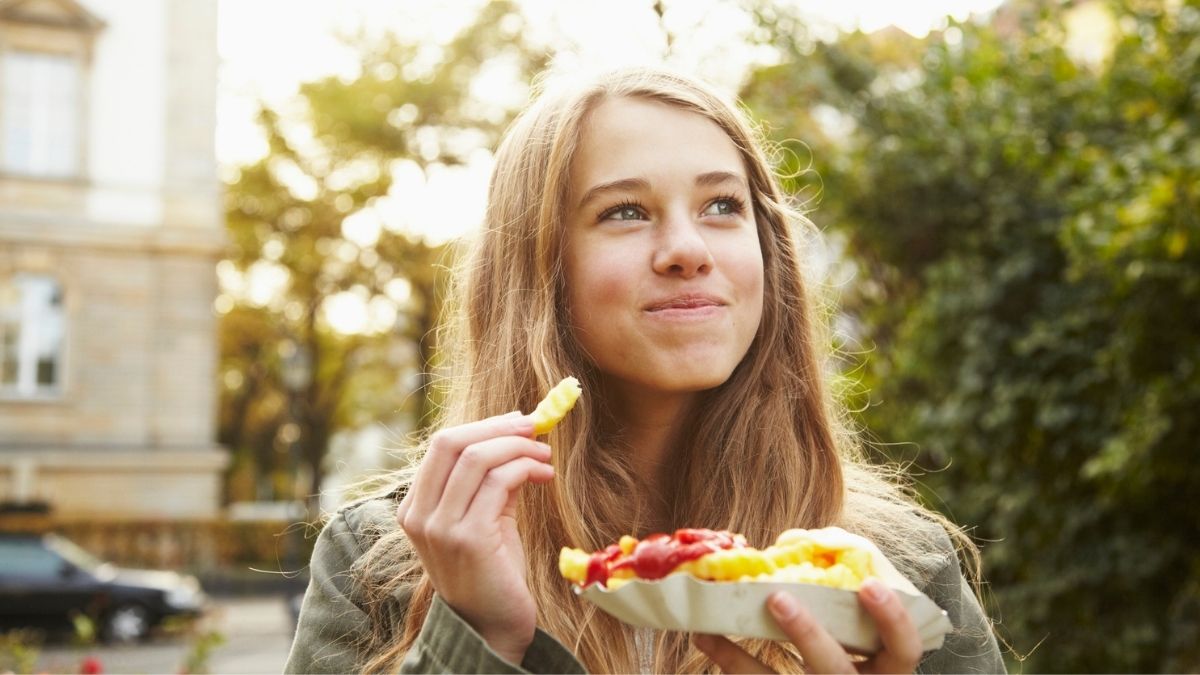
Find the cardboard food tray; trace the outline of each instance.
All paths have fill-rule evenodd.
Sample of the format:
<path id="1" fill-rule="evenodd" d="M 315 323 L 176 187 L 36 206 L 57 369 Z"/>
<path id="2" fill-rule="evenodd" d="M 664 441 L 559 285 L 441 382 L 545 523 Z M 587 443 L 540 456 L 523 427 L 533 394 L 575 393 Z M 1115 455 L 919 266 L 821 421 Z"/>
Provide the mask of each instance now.
<path id="1" fill-rule="evenodd" d="M 612 591 L 593 583 L 585 589 L 576 587 L 575 592 L 617 618 L 634 626 L 777 640 L 787 640 L 766 608 L 767 596 L 778 590 L 786 591 L 801 602 L 843 646 L 854 652 L 868 654 L 878 651 L 881 645 L 873 618 L 861 607 L 856 592 L 810 584 L 779 582 L 707 582 L 685 574 L 674 574 L 656 581 L 631 581 Z M 940 648 L 952 625 L 945 613 L 929 598 L 909 585 L 909 589 L 893 587 L 914 621 L 926 651 Z"/>

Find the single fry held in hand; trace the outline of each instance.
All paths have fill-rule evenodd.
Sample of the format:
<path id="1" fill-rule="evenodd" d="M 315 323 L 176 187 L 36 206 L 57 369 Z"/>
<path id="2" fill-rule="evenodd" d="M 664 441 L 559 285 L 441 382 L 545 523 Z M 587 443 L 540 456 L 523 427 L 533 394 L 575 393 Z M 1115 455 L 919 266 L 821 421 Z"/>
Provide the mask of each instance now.
<path id="1" fill-rule="evenodd" d="M 575 377 L 566 377 L 550 390 L 531 414 L 534 424 L 534 435 L 542 435 L 553 429 L 573 407 L 581 394 L 581 385 Z"/>
<path id="2" fill-rule="evenodd" d="M 579 549 L 563 547 L 560 554 L 559 567 L 561 575 L 584 588 L 594 583 L 612 590 L 632 580 L 656 580 L 671 574 L 686 573 L 701 580 L 721 582 L 766 581 L 814 584 L 848 590 L 857 590 L 866 578 L 878 576 L 871 546 L 860 545 L 866 540 L 834 527 L 815 530 L 791 529 L 780 534 L 774 545 L 762 550 L 749 547 L 741 534 L 703 529 L 680 529 L 672 535 L 654 534 L 640 540 L 626 535 L 618 543 L 591 554 Z"/>

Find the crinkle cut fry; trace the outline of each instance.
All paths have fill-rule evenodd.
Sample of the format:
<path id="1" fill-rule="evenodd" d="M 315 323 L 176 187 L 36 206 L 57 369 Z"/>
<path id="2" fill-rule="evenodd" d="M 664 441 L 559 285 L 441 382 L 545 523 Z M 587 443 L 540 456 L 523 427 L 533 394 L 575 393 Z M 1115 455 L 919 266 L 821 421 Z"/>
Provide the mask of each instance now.
<path id="1" fill-rule="evenodd" d="M 534 424 L 534 435 L 541 435 L 547 433 L 554 428 L 573 407 L 581 394 L 581 385 L 575 377 L 566 377 L 550 390 L 531 414 Z"/>

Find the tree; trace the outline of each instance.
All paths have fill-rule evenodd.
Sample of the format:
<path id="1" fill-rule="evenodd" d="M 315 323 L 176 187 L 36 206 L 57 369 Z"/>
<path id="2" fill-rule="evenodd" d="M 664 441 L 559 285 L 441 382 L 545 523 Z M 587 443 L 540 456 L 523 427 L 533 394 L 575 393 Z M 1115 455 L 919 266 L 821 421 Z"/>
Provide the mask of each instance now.
<path id="1" fill-rule="evenodd" d="M 408 44 L 390 36 L 364 49 L 361 74 L 351 82 L 332 77 L 301 86 L 297 115 L 264 108 L 259 118 L 271 152 L 259 162 L 243 167 L 228 187 L 227 223 L 232 245 L 222 270 L 229 276 L 258 278 L 260 287 L 273 279 L 276 293 L 255 299 L 245 294 L 226 304 L 221 326 L 222 366 L 226 386 L 222 400 L 221 439 L 235 450 L 234 470 L 275 472 L 274 488 L 256 491 L 275 498 L 319 493 L 330 436 L 337 430 L 398 414 L 407 416 L 417 428 L 428 421 L 436 402 L 428 377 L 437 348 L 433 336 L 449 249 L 402 228 L 384 227 L 374 210 L 392 190 L 392 167 L 405 160 L 423 169 L 461 162 L 472 151 L 489 147 L 514 111 L 482 104 L 470 95 L 472 82 L 487 64 L 509 63 L 519 81 L 544 65 L 544 56 L 520 39 L 522 19 L 510 2 L 496 1 L 485 6 L 470 25 L 446 45 Z M 341 302 L 370 310 L 371 324 L 339 329 L 332 321 Z"/>
<path id="2" fill-rule="evenodd" d="M 984 545 L 985 570 L 1002 630 L 1020 653 L 1035 648 L 1023 667 L 1035 671 L 1188 671 L 1200 668 L 1200 521 L 1188 496 L 1200 489 L 1194 449 L 1200 425 L 1200 193 L 1199 10 L 1194 2 L 1129 1 L 1103 4 L 1114 16 L 1112 55 L 1093 63 L 1067 53 L 1063 10 L 1033 2 L 1007 8 L 990 23 L 959 23 L 914 45 L 915 65 L 883 58 L 859 35 L 816 49 L 816 63 L 804 66 L 827 78 L 818 98 L 853 120 L 853 131 L 824 166 L 826 223 L 844 235 L 862 274 L 847 303 L 871 352 L 865 367 L 862 421 L 875 437 L 892 444 L 890 454 L 923 470 L 919 486 L 929 503 L 969 526 Z"/>

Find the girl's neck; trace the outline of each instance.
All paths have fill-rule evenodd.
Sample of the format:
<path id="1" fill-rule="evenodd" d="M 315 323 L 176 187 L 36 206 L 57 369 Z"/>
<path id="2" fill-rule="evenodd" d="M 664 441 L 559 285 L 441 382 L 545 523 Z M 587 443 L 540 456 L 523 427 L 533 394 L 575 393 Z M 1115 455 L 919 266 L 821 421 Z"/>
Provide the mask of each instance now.
<path id="1" fill-rule="evenodd" d="M 672 475 L 672 453 L 696 397 L 695 393 L 676 393 L 648 392 L 644 390 L 630 391 L 631 387 L 610 387 L 609 396 L 612 412 L 619 427 L 623 443 L 630 451 L 632 464 L 638 476 L 642 477 L 651 493 L 648 504 L 657 504 L 669 485 Z"/>

